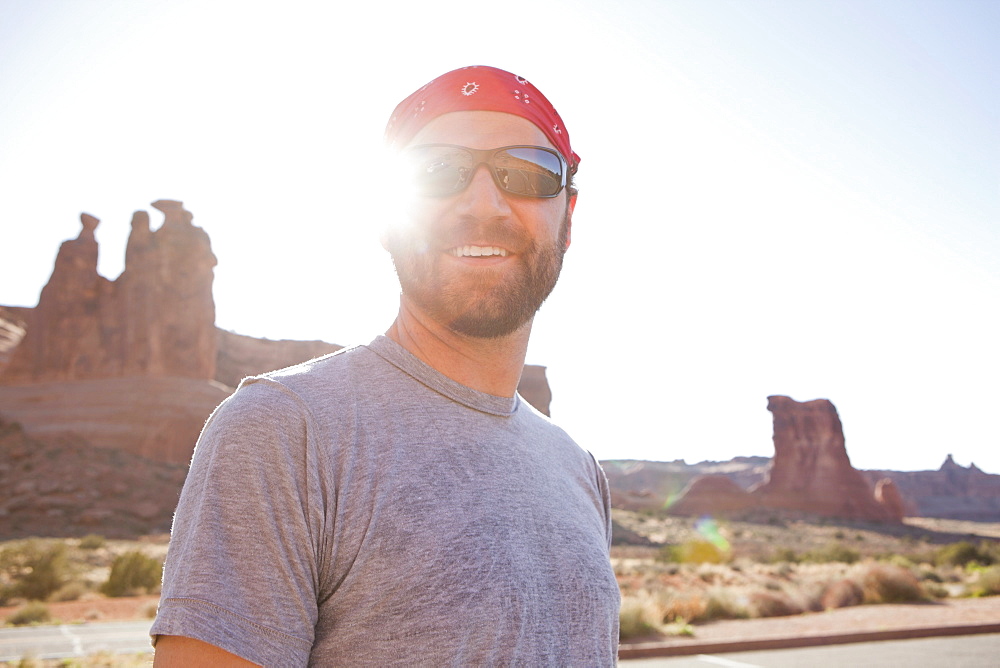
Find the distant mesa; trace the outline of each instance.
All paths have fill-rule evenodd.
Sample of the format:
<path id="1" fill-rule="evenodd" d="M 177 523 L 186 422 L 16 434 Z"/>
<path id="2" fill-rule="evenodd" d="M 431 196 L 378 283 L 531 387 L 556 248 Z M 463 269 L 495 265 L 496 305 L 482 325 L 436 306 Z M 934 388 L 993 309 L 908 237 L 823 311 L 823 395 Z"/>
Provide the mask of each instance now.
<path id="1" fill-rule="evenodd" d="M 709 516 L 767 520 L 775 516 L 816 516 L 897 524 L 906 515 L 980 521 L 1000 521 L 1000 475 L 986 474 L 973 465 L 962 467 L 949 455 L 937 471 L 857 471 L 848 458 L 842 425 L 835 406 L 825 399 L 800 403 L 786 396 L 768 397 L 768 410 L 772 412 L 774 451 L 773 459 L 736 457 L 728 462 L 704 462 L 689 466 L 682 461 L 666 462 L 604 461 L 614 507 L 635 510 L 654 510 L 682 516 Z"/>
<path id="2" fill-rule="evenodd" d="M 703 515 L 724 516 L 736 513 L 743 513 L 758 506 L 756 498 L 730 478 L 721 474 L 710 474 L 696 477 L 689 482 L 677 499 L 669 508 L 671 513 L 677 515 L 701 516 Z"/>
<path id="3" fill-rule="evenodd" d="M 763 480 L 746 490 L 724 476 L 716 475 L 695 478 L 669 507 L 671 513 L 681 515 L 711 515 L 716 516 L 745 515 L 762 511 L 777 511 L 808 515 L 883 522 L 900 522 L 903 516 L 901 496 L 891 481 L 881 484 L 879 494 L 875 493 L 866 478 L 851 465 L 846 449 L 842 425 L 834 405 L 827 399 L 799 402 L 785 396 L 770 396 L 767 406 L 773 417 L 773 438 L 775 453 Z"/>
<path id="4" fill-rule="evenodd" d="M 768 409 L 773 414 L 773 437 L 775 452 L 767 480 L 749 491 L 761 507 L 805 512 L 822 516 L 889 522 L 900 522 L 903 516 L 877 500 L 866 478 L 851 465 L 846 448 L 842 424 L 836 409 L 829 400 L 823 399 L 806 402 L 798 402 L 786 396 L 768 397 Z"/>

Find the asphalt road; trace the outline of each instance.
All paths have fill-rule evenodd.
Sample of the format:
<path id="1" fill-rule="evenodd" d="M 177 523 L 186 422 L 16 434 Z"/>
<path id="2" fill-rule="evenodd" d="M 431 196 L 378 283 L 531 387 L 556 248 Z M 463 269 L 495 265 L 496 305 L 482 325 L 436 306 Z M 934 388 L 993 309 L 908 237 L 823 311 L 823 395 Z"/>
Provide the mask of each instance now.
<path id="1" fill-rule="evenodd" d="M 842 668 L 846 666 L 862 666 L 866 668 L 1000 668 L 1000 634 L 957 636 L 886 641 L 800 648 L 702 655 L 656 659 L 637 659 L 620 661 L 622 668 L 710 668 L 717 665 L 726 668 L 798 668 L 802 666 L 813 668 Z"/>
<path id="2" fill-rule="evenodd" d="M 1000 633 L 864 643 L 654 659 L 621 660 L 622 668 L 709 668 L 714 665 L 729 668 L 797 668 L 804 665 L 813 668 L 841 668 L 845 666 L 863 666 L 867 668 L 998 668 L 1000 664 Z M 120 655 L 152 652 L 148 637 L 151 621 L 10 628 L 0 629 L 0 662 L 17 661 L 26 656 L 41 659 L 57 659 L 79 657 L 101 652 Z"/>
<path id="3" fill-rule="evenodd" d="M 148 634 L 152 621 L 148 621 L 9 628 L 0 629 L 0 661 L 16 661 L 26 656 L 40 659 L 59 659 L 85 656 L 100 652 L 121 655 L 152 652 Z"/>

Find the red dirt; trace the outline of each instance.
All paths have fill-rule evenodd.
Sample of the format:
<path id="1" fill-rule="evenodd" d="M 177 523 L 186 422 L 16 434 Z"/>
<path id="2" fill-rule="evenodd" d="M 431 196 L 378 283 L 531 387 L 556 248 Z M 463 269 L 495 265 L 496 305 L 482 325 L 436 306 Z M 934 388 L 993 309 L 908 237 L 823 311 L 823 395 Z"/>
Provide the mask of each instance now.
<path id="1" fill-rule="evenodd" d="M 154 595 L 112 598 L 100 597 L 87 598 L 75 601 L 45 603 L 53 620 L 65 623 L 74 623 L 90 621 L 132 621 L 152 618 L 160 596 Z M 0 622 L 5 623 L 7 618 L 22 606 L 0 607 Z"/>

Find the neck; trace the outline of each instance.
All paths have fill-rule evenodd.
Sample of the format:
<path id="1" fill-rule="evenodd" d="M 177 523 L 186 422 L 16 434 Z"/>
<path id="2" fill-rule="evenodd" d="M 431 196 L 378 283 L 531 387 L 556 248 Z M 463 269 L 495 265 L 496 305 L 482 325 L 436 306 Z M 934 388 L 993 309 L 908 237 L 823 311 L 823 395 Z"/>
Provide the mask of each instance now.
<path id="1" fill-rule="evenodd" d="M 531 320 L 510 335 L 493 339 L 482 339 L 457 333 L 435 322 L 411 303 L 403 296 L 396 319 L 385 334 L 419 359 L 446 376 L 468 387 L 495 396 L 514 397 L 523 368 L 531 326 Z"/>

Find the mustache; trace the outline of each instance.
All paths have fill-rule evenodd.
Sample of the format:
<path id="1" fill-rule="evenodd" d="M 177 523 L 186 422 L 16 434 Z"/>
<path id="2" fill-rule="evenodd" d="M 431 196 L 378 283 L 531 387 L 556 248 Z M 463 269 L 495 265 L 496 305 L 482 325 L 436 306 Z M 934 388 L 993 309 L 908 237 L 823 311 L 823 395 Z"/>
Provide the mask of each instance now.
<path id="1" fill-rule="evenodd" d="M 486 240 L 493 244 L 502 246 L 514 250 L 526 250 L 534 245 L 532 239 L 525 233 L 521 227 L 504 218 L 482 220 L 461 220 L 439 231 L 435 236 L 441 244 L 448 247 L 466 244 L 470 238 Z"/>

